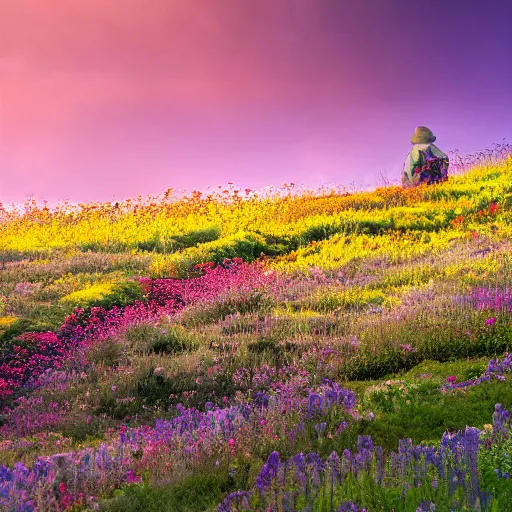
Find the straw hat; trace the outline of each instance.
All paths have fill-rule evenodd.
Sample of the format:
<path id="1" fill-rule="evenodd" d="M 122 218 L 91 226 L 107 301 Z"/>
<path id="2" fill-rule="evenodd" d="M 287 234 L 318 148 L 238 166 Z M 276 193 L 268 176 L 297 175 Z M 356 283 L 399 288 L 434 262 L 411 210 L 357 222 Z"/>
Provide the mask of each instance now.
<path id="1" fill-rule="evenodd" d="M 436 139 L 436 138 L 430 129 L 424 126 L 418 126 L 415 131 L 411 139 L 411 143 L 416 144 L 420 144 L 433 143 Z"/>

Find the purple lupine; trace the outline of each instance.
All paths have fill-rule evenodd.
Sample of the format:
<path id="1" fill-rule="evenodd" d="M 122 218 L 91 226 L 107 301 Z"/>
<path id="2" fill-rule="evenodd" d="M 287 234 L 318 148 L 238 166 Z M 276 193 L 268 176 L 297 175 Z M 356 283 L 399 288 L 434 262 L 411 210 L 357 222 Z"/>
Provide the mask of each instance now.
<path id="1" fill-rule="evenodd" d="M 328 470 L 332 481 L 339 482 L 341 474 L 341 461 L 339 455 L 333 451 L 327 459 L 325 468 Z"/>
<path id="2" fill-rule="evenodd" d="M 258 391 L 254 393 L 253 400 L 256 406 L 261 408 L 265 408 L 268 407 L 270 395 L 267 392 L 263 391 Z"/>
<path id="3" fill-rule="evenodd" d="M 358 436 L 357 445 L 359 451 L 365 450 L 372 451 L 373 449 L 373 441 L 371 437 L 372 436 Z"/>
<path id="4" fill-rule="evenodd" d="M 370 436 L 358 436 L 357 446 L 358 450 L 354 455 L 352 462 L 352 469 L 355 475 L 362 470 L 366 471 L 369 470 L 373 456 L 373 442 Z"/>
<path id="5" fill-rule="evenodd" d="M 492 493 L 491 491 L 487 491 L 481 490 L 479 496 L 480 505 L 482 510 L 487 510 L 491 502 L 492 497 Z"/>
<path id="6" fill-rule="evenodd" d="M 416 510 L 416 512 L 429 512 L 437 510 L 435 504 L 431 501 L 421 501 Z"/>
<path id="7" fill-rule="evenodd" d="M 469 472 L 470 482 L 471 488 L 470 492 L 471 500 L 471 504 L 474 505 L 479 494 L 478 467 L 478 455 L 479 447 L 481 443 L 478 429 L 467 426 L 462 438 L 462 445 L 464 449 L 467 464 Z"/>
<path id="8" fill-rule="evenodd" d="M 351 409 L 355 407 L 357 403 L 357 397 L 355 393 L 351 390 L 345 389 L 340 387 L 337 383 L 332 381 L 329 379 L 324 379 L 324 386 L 326 386 L 324 393 L 324 398 L 325 406 L 328 408 L 334 405 L 341 405 L 348 409 Z"/>
<path id="9" fill-rule="evenodd" d="M 495 404 L 495 411 L 493 415 L 493 433 L 505 434 L 506 430 L 505 425 L 510 418 L 510 414 L 508 410 L 503 409 L 502 404 Z"/>
<path id="10" fill-rule="evenodd" d="M 217 510 L 219 512 L 233 512 L 235 505 L 237 511 L 241 506 L 248 510 L 250 506 L 251 493 L 246 491 L 237 491 L 228 495 L 218 507 Z"/>
<path id="11" fill-rule="evenodd" d="M 336 452 L 332 452 L 327 460 L 325 465 L 325 469 L 328 473 L 329 478 L 330 494 L 330 509 L 333 510 L 334 500 L 334 489 L 336 485 L 341 483 L 341 461 L 338 454 Z"/>
<path id="12" fill-rule="evenodd" d="M 364 512 L 367 510 L 365 509 L 360 509 L 354 502 L 350 501 L 347 501 L 340 504 L 337 510 L 337 512 Z"/>
<path id="13" fill-rule="evenodd" d="M 316 393 L 310 393 L 308 400 L 307 408 L 306 413 L 306 417 L 309 419 L 314 417 L 321 413 L 323 401 L 322 397 Z"/>
<path id="14" fill-rule="evenodd" d="M 264 497 L 266 492 L 272 485 L 272 481 L 276 476 L 281 465 L 280 457 L 277 451 L 272 452 L 263 466 L 256 480 L 256 486 L 261 496 Z"/>
<path id="15" fill-rule="evenodd" d="M 323 472 L 323 463 L 322 459 L 319 454 L 315 453 L 310 453 L 306 455 L 306 466 L 310 469 L 311 481 L 314 487 L 317 488 L 321 485 L 321 481 Z"/>
<path id="16" fill-rule="evenodd" d="M 342 454 L 342 471 L 344 476 L 349 473 L 351 472 L 354 463 L 354 459 L 352 454 L 350 450 L 349 449 L 345 449 Z"/>
<path id="17" fill-rule="evenodd" d="M 295 466 L 295 472 L 296 478 L 298 482 L 301 487 L 305 487 L 307 479 L 306 470 L 306 459 L 304 453 L 301 452 L 293 457 L 293 461 Z"/>

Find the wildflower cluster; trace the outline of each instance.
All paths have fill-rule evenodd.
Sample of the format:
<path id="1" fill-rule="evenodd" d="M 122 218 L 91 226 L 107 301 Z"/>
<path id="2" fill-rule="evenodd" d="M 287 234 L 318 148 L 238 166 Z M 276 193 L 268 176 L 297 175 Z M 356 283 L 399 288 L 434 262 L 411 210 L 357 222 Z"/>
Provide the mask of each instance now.
<path id="1" fill-rule="evenodd" d="M 455 507 L 466 506 L 473 510 L 487 509 L 491 496 L 488 491 L 480 487 L 478 475 L 479 451 L 484 448 L 481 437 L 485 434 L 475 428 L 468 427 L 463 431 L 443 434 L 439 447 L 423 445 L 414 445 L 410 439 L 400 439 L 397 451 L 387 454 L 378 446 L 374 446 L 370 436 L 358 436 L 357 451 L 344 450 L 342 454 L 334 452 L 324 461 L 317 453 L 301 453 L 283 461 L 278 452 L 273 452 L 268 458 L 256 479 L 255 488 L 250 491 L 242 491 L 228 496 L 218 507 L 219 512 L 262 509 L 279 511 L 304 509 L 309 510 L 324 503 L 323 511 L 360 510 L 356 504 L 345 500 L 371 481 L 380 486 L 401 489 L 402 499 L 407 499 L 408 494 L 415 497 L 418 511 L 437 510 L 431 499 L 433 490 L 438 499 L 443 499 Z M 494 418 L 493 430 L 510 436 L 510 415 L 497 403 Z M 237 508 L 241 504 L 235 500 L 239 496 L 243 496 L 243 508 Z M 426 492 L 422 497 L 421 488 Z"/>
<path id="2" fill-rule="evenodd" d="M 491 359 L 489 362 L 486 370 L 480 377 L 459 382 L 456 382 L 456 376 L 451 376 L 446 379 L 446 383 L 442 386 L 444 390 L 463 389 L 473 386 L 495 379 L 502 381 L 505 381 L 505 374 L 512 372 L 512 354 L 506 353 L 501 361 L 498 359 Z"/>
<path id="3" fill-rule="evenodd" d="M 291 384 L 282 386 L 278 393 L 256 395 L 251 399 L 241 401 L 234 405 L 221 408 L 207 403 L 205 412 L 177 405 L 177 416 L 170 420 L 156 420 L 154 427 L 145 426 L 134 428 L 121 427 L 108 444 L 104 443 L 97 449 L 88 448 L 78 451 L 39 458 L 31 469 L 19 463 L 12 469 L 0 465 L 0 507 L 12 508 L 16 504 L 22 512 L 38 510 L 42 503 L 57 503 L 65 508 L 73 504 L 90 504 L 95 502 L 96 497 L 110 487 L 140 481 L 139 474 L 150 470 L 153 481 L 168 478 L 194 464 L 215 458 L 219 461 L 229 459 L 235 449 L 239 448 L 256 438 L 262 442 L 280 435 L 293 439 L 305 435 L 305 423 L 324 415 L 334 408 L 349 410 L 356 405 L 355 394 L 328 380 L 318 390 L 306 389 Z M 302 425 L 301 429 L 293 429 L 297 421 Z M 256 447 L 248 445 L 244 449 L 250 450 Z"/>

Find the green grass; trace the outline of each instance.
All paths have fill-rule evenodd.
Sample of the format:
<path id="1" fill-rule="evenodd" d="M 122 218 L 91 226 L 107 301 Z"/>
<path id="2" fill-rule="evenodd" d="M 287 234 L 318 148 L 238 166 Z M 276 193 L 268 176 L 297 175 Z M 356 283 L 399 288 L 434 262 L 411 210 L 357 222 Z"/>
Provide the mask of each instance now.
<path id="1" fill-rule="evenodd" d="M 233 483 L 224 469 L 216 471 L 208 470 L 186 479 L 178 484 L 161 486 L 135 485 L 128 486 L 115 497 L 102 503 L 101 510 L 105 512 L 215 512 L 218 504 L 226 494 L 234 490 Z"/>

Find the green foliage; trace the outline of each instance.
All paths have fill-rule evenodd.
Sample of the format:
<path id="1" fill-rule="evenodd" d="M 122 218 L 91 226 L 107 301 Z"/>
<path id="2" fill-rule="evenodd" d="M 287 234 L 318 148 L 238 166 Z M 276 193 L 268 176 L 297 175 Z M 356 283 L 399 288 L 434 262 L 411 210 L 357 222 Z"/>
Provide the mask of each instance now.
<path id="1" fill-rule="evenodd" d="M 97 302 L 89 305 L 94 306 L 98 306 L 106 309 L 110 309 L 115 306 L 122 307 L 143 299 L 143 292 L 140 284 L 136 281 L 124 281 L 115 283 L 114 284 L 110 293 Z"/>
<path id="2" fill-rule="evenodd" d="M 159 354 L 166 353 L 176 353 L 193 350 L 197 347 L 197 342 L 192 334 L 187 331 L 184 327 L 178 324 L 159 326 L 144 323 L 128 328 L 125 334 L 129 349 L 135 353 L 155 353 Z"/>
<path id="3" fill-rule="evenodd" d="M 484 450 L 480 450 L 479 455 L 479 479 L 483 488 L 491 492 L 493 496 L 498 496 L 503 497 L 502 503 L 508 503 L 508 508 L 502 510 L 512 510 L 512 481 L 510 477 L 512 474 L 512 438 L 504 438 L 500 435 L 487 434 L 484 442 L 488 448 Z"/>
<path id="4" fill-rule="evenodd" d="M 219 239 L 221 232 L 220 228 L 216 227 L 211 227 L 206 229 L 196 230 L 192 231 L 180 236 L 173 236 L 172 238 L 179 248 L 184 248 L 196 246 L 203 243 L 212 242 Z"/>
<path id="5" fill-rule="evenodd" d="M 133 244 L 133 248 L 146 252 L 171 253 L 192 247 L 195 247 L 201 244 L 217 240 L 221 234 L 221 230 L 217 227 L 211 227 L 206 229 L 194 230 L 182 235 L 174 235 L 171 237 L 165 237 L 156 231 L 151 239 L 138 241 Z"/>
<path id="6" fill-rule="evenodd" d="M 353 423 L 348 429 L 341 434 L 335 444 L 344 448 L 347 444 L 354 446 L 357 441 L 357 435 L 371 435 L 375 444 L 390 450 L 396 450 L 398 438 L 411 438 L 415 443 L 439 440 L 444 432 L 462 430 L 468 425 L 480 428 L 491 422 L 496 403 L 502 403 L 504 408 L 512 408 L 512 382 L 486 382 L 462 392 L 452 392 L 445 394 L 426 384 L 422 385 L 408 399 L 400 400 L 398 408 L 383 405 L 382 397 L 375 398 L 369 408 L 374 408 L 376 412 L 374 420 Z"/>
<path id="7" fill-rule="evenodd" d="M 106 422 L 99 416 L 94 416 L 87 418 L 83 417 L 73 417 L 63 423 L 59 430 L 64 438 L 71 438 L 73 441 L 78 443 L 86 441 L 90 441 L 93 439 L 103 439 L 105 430 L 107 426 Z"/>
<path id="8" fill-rule="evenodd" d="M 390 348 L 373 351 L 367 348 L 361 350 L 354 356 L 346 360 L 339 370 L 340 377 L 350 380 L 368 380 L 375 379 L 400 372 L 412 368 L 422 360 L 421 356 L 416 352 L 412 352 L 398 348 L 390 347 Z"/>
<path id="9" fill-rule="evenodd" d="M 85 351 L 86 360 L 91 364 L 96 366 L 113 367 L 117 366 L 120 363 L 124 353 L 124 348 L 122 344 L 111 338 L 91 344 Z"/>
<path id="10" fill-rule="evenodd" d="M 115 306 L 122 307 L 143 299 L 143 292 L 139 283 L 135 281 L 121 281 L 123 282 L 105 283 L 97 283 L 61 298 L 59 302 L 77 307 L 102 307 L 109 310 Z"/>
<path id="11" fill-rule="evenodd" d="M 215 511 L 218 503 L 222 500 L 223 496 L 233 490 L 233 482 L 228 475 L 225 468 L 218 470 L 204 470 L 196 475 L 188 477 L 181 482 L 174 485 L 159 486 L 147 485 L 127 486 L 112 499 L 102 501 L 101 510 L 105 512 L 196 512 Z"/>
<path id="12" fill-rule="evenodd" d="M 314 310 L 325 312 L 333 311 L 339 308 L 352 309 L 359 310 L 371 304 L 378 305 L 384 304 L 386 300 L 386 294 L 379 290 L 371 290 L 351 289 L 343 292 L 333 293 L 334 292 L 328 293 L 322 295 L 316 300 L 311 305 Z"/>
<path id="13" fill-rule="evenodd" d="M 396 338 L 410 341 L 412 351 L 402 349 L 387 341 L 382 341 L 377 351 L 372 347 L 364 346 L 354 355 L 344 361 L 339 370 L 340 377 L 350 380 L 370 380 L 405 371 L 426 360 L 442 362 L 453 361 L 462 358 L 471 358 L 487 356 L 496 357 L 512 349 L 512 332 L 507 323 L 496 324 L 492 327 L 483 326 L 475 327 L 472 333 L 463 332 L 452 324 L 439 324 L 424 328 L 414 325 L 416 333 L 406 325 L 394 333 Z"/>
<path id="14" fill-rule="evenodd" d="M 183 369 L 168 376 L 156 373 L 153 368 L 140 375 L 134 391 L 139 407 L 143 404 L 147 406 L 167 407 L 179 403 L 185 403 L 187 407 L 203 408 L 207 401 L 219 402 L 223 396 L 234 396 L 235 388 L 230 375 L 225 372 L 221 372 L 213 378 L 204 377 L 198 380 L 196 371 L 188 371 Z"/>

